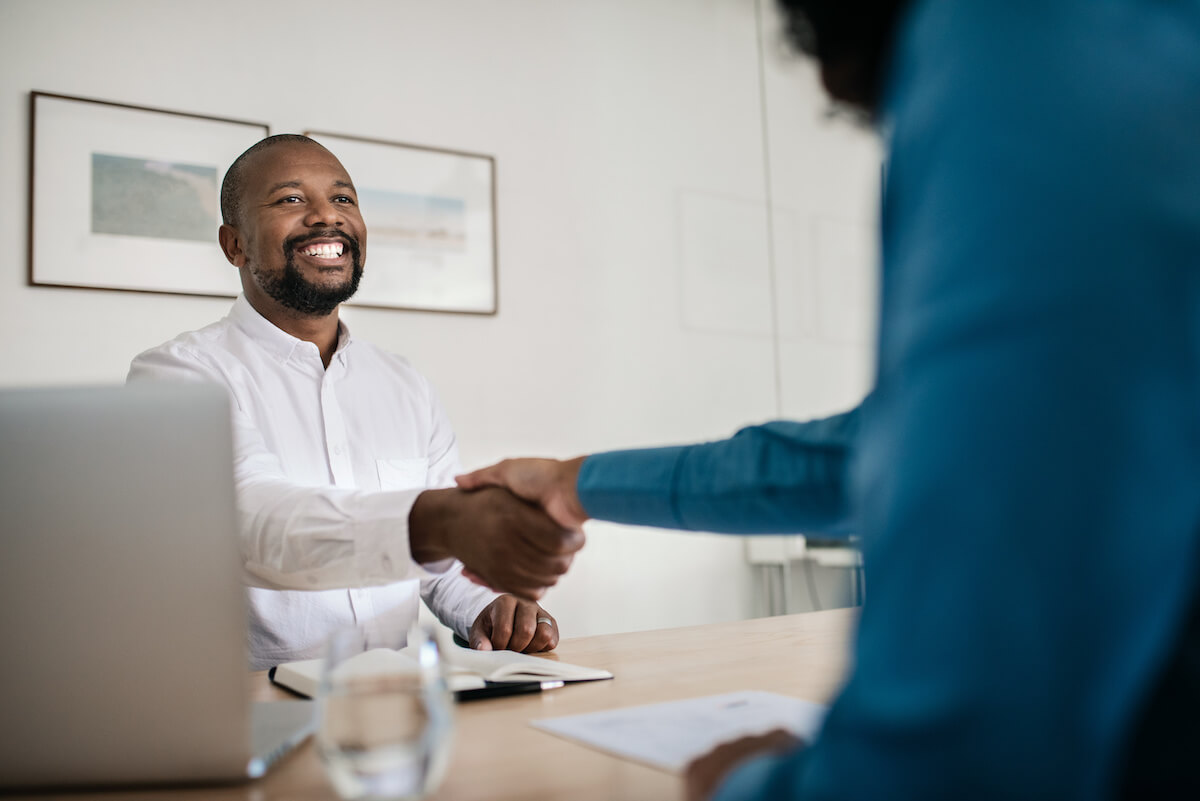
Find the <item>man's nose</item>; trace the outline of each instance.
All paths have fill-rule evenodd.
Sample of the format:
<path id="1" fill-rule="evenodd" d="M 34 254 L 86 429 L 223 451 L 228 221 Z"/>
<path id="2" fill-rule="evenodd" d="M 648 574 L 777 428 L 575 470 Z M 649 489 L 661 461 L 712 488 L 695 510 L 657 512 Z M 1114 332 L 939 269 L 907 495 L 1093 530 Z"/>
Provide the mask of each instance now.
<path id="1" fill-rule="evenodd" d="M 339 226 L 345 223 L 341 208 L 336 204 L 328 200 L 319 199 L 310 203 L 304 222 L 306 226 L 313 227 L 327 225 L 335 225 Z"/>

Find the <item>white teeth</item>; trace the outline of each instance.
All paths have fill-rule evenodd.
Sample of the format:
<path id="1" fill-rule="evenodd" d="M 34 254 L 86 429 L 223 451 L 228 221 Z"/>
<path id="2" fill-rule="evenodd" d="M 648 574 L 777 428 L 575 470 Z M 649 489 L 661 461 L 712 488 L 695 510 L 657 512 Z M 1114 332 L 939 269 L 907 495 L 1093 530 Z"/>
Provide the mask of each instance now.
<path id="1" fill-rule="evenodd" d="M 306 255 L 314 257 L 327 258 L 336 258 L 341 256 L 343 251 L 343 244 L 339 242 L 337 243 L 324 243 L 312 245 L 304 248 L 302 252 Z"/>

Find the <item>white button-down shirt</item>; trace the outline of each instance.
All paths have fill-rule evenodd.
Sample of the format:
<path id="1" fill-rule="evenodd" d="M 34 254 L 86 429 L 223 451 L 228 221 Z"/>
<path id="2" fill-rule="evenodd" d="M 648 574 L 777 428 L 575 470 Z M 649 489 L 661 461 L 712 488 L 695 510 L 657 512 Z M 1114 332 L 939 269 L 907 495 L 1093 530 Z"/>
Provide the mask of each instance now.
<path id="1" fill-rule="evenodd" d="M 424 488 L 451 486 L 459 466 L 455 437 L 429 382 L 403 359 L 351 338 L 345 325 L 340 325 L 338 346 L 327 369 L 315 344 L 288 335 L 257 313 L 240 295 L 227 318 L 138 355 L 131 365 L 129 379 L 208 380 L 225 386 L 232 398 L 239 531 L 250 604 L 251 663 L 255 669 L 319 655 L 324 639 L 339 626 L 361 624 L 372 639 L 387 631 L 406 631 L 417 618 L 418 591 L 439 618 L 462 636 L 496 594 L 463 578 L 457 561 L 421 566 L 412 561 L 408 538 L 408 515 L 415 498 Z"/>

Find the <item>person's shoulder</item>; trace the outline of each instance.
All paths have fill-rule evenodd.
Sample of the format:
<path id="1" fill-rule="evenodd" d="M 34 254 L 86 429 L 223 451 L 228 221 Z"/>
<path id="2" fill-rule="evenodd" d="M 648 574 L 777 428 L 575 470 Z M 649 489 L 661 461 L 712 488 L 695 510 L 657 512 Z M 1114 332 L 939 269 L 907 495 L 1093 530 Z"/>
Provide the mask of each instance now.
<path id="1" fill-rule="evenodd" d="M 183 332 L 169 340 L 142 352 L 132 359 L 126 381 L 147 378 L 151 379 L 203 377 L 207 380 L 213 380 L 227 371 L 230 361 L 237 361 L 231 358 L 228 317 L 198 329 Z"/>
<path id="2" fill-rule="evenodd" d="M 135 360 L 156 356 L 174 356 L 180 358 L 193 358 L 198 359 L 205 353 L 221 346 L 222 340 L 226 338 L 228 333 L 227 319 L 221 319 L 196 330 L 184 331 L 167 341 L 143 351 Z"/>

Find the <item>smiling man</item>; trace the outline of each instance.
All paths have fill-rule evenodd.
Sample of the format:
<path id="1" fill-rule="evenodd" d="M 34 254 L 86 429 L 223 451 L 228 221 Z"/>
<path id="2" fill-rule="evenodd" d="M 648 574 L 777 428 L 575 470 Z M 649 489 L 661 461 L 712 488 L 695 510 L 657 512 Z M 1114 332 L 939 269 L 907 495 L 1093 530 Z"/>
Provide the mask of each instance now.
<path id="1" fill-rule="evenodd" d="M 353 184 L 340 163 L 330 152 L 306 136 L 284 135 L 263 139 L 244 153 L 228 170 L 220 195 L 224 223 L 219 230 L 219 241 L 228 261 L 240 269 L 244 294 L 249 304 L 281 328 L 318 345 L 326 367 L 334 350 L 338 331 L 337 307 L 355 293 L 362 275 L 366 234 Z"/>
<path id="2" fill-rule="evenodd" d="M 339 306 L 356 292 L 365 261 L 367 237 L 352 179 L 332 153 L 308 137 L 278 134 L 253 145 L 229 168 L 222 187 L 219 241 L 227 260 L 240 270 L 243 292 L 226 318 L 137 356 L 128 378 L 214 381 L 226 387 L 232 399 L 240 535 L 250 597 L 252 666 L 256 669 L 318 655 L 325 637 L 342 625 L 361 624 L 371 639 L 413 624 L 421 596 L 442 621 L 477 647 L 535 651 L 556 647 L 557 623 L 535 601 L 567 568 L 583 541 L 582 532 L 565 529 L 506 491 L 468 494 L 450 486 L 459 467 L 455 436 L 428 381 L 404 360 L 352 337 L 338 315 Z M 486 584 L 515 594 L 499 595 L 462 577 L 463 563 Z"/>

